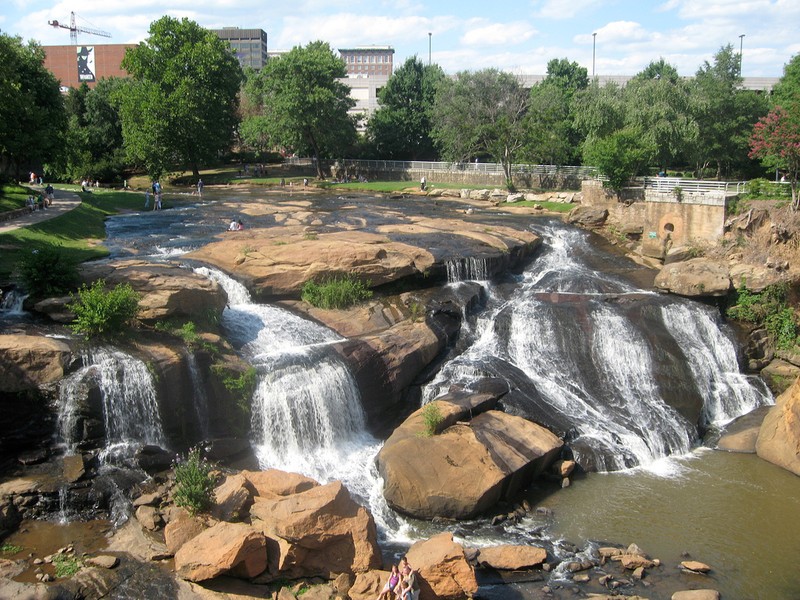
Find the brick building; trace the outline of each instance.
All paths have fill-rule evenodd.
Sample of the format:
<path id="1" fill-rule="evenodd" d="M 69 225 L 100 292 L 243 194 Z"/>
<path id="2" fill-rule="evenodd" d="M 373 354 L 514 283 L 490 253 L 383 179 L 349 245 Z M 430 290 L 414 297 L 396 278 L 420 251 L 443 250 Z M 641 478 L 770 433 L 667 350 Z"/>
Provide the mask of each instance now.
<path id="1" fill-rule="evenodd" d="M 85 82 L 91 89 L 100 78 L 117 77 L 127 77 L 128 73 L 122 69 L 120 65 L 127 49 L 136 46 L 131 44 L 104 44 L 102 45 L 80 45 L 44 46 L 45 56 L 44 66 L 59 80 L 62 88 L 76 88 Z"/>

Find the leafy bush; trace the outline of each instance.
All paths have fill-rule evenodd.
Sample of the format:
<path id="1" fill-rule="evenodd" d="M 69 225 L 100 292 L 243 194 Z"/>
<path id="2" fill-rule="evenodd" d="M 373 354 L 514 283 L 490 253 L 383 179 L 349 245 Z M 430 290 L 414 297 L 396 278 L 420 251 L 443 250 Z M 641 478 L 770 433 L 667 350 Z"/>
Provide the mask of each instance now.
<path id="1" fill-rule="evenodd" d="M 28 293 L 35 298 L 41 298 L 63 294 L 75 287 L 78 273 L 75 262 L 65 257 L 60 246 L 54 247 L 48 246 L 31 252 L 22 258 L 18 268 L 19 275 Z"/>
<path id="2" fill-rule="evenodd" d="M 56 577 L 60 578 L 73 576 L 82 568 L 83 564 L 79 557 L 69 554 L 65 554 L 55 554 L 52 561 L 55 568 Z"/>
<path id="3" fill-rule="evenodd" d="M 344 276 L 340 278 L 331 278 L 321 283 L 317 283 L 312 280 L 306 282 L 302 289 L 302 299 L 313 306 L 325 309 L 342 309 L 372 297 L 372 292 L 364 282 L 353 277 Z"/>
<path id="4" fill-rule="evenodd" d="M 78 299 L 73 294 L 73 301 L 67 307 L 77 315 L 71 327 L 75 333 L 83 334 L 89 337 L 106 337 L 120 334 L 124 329 L 135 317 L 139 309 L 139 296 L 128 283 L 119 284 L 110 290 L 106 291 L 104 280 L 97 280 L 89 287 L 82 285 L 78 292 Z"/>
<path id="5" fill-rule="evenodd" d="M 16 554 L 22 551 L 23 547 L 15 545 L 5 542 L 0 547 L 0 554 L 4 554 L 11 555 Z"/>
<path id="6" fill-rule="evenodd" d="M 213 502 L 214 494 L 215 479 L 211 474 L 212 466 L 209 462 L 200 456 L 200 449 L 196 447 L 190 450 L 186 458 L 174 462 L 173 467 L 175 474 L 175 487 L 173 491 L 173 498 L 176 505 L 186 508 L 189 513 L 193 515 L 208 510 Z"/>
<path id="7" fill-rule="evenodd" d="M 751 179 L 747 184 L 747 190 L 746 197 L 752 199 L 766 198 L 770 199 L 791 198 L 791 186 L 787 184 L 782 184 L 778 182 L 770 181 L 764 178 Z"/>
<path id="8" fill-rule="evenodd" d="M 437 429 L 443 420 L 443 416 L 438 404 L 434 403 L 430 403 L 425 405 L 422 411 L 422 417 L 424 425 L 424 429 L 422 433 L 425 437 L 430 437 L 436 434 Z"/>
<path id="9" fill-rule="evenodd" d="M 764 328 L 771 334 L 778 348 L 785 349 L 793 347 L 798 342 L 798 319 L 794 312 L 787 302 L 788 288 L 784 283 L 770 286 L 760 293 L 755 293 L 749 290 L 744 285 L 736 294 L 734 304 L 728 308 L 727 314 L 729 318 L 750 323 Z"/>

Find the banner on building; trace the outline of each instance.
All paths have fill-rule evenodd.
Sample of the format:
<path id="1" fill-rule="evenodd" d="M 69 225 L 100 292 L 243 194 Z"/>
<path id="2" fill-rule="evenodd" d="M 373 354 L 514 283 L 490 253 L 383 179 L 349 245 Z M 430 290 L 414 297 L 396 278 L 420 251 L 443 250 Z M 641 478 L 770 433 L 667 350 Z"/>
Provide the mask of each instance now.
<path id="1" fill-rule="evenodd" d="M 91 46 L 78 46 L 77 51 L 78 81 L 82 82 L 95 82 L 95 74 L 96 70 L 95 65 L 95 48 Z"/>

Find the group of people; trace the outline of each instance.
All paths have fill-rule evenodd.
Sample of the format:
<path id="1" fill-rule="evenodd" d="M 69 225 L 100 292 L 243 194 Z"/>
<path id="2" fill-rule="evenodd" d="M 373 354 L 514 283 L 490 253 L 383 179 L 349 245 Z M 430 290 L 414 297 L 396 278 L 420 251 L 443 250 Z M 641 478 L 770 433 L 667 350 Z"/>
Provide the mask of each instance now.
<path id="1" fill-rule="evenodd" d="M 29 212 L 33 212 L 36 210 L 43 210 L 52 204 L 54 196 L 54 188 L 49 183 L 44 189 L 43 193 L 36 195 L 32 194 L 28 196 L 26 203 Z"/>
<path id="2" fill-rule="evenodd" d="M 153 181 L 152 186 L 151 184 L 154 205 L 153 206 L 153 210 L 162 210 L 162 191 L 161 184 L 157 181 Z M 145 210 L 149 209 L 150 199 L 150 191 L 148 188 L 145 192 L 145 203 L 144 208 Z"/>
<path id="3" fill-rule="evenodd" d="M 390 576 L 379 595 L 377 600 L 418 600 L 419 594 L 418 572 L 412 568 L 406 557 L 402 557 L 399 565 L 392 565 Z"/>
<path id="4" fill-rule="evenodd" d="M 233 219 L 230 223 L 229 228 L 228 226 L 228 231 L 240 231 L 244 230 L 244 226 L 241 220 Z"/>
<path id="5" fill-rule="evenodd" d="M 100 184 L 99 180 L 92 181 L 84 178 L 81 182 L 81 191 L 84 192 L 91 193 L 91 187 L 99 188 Z"/>

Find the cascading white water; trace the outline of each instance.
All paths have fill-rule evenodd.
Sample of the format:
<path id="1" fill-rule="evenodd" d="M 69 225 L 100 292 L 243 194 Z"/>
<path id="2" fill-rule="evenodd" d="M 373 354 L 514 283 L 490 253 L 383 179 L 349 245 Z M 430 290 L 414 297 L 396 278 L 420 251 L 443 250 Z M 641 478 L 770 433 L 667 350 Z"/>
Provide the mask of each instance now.
<path id="1" fill-rule="evenodd" d="M 58 429 L 61 440 L 69 451 L 74 451 L 78 441 L 75 437 L 75 428 L 83 396 L 83 392 L 89 383 L 96 385 L 100 392 L 105 432 L 105 443 L 102 456 L 128 455 L 132 449 L 143 444 L 166 446 L 160 417 L 153 378 L 144 362 L 117 349 L 104 347 L 88 349 L 82 357 L 84 366 L 63 381 L 59 391 L 59 402 Z"/>
<path id="2" fill-rule="evenodd" d="M 657 368 L 654 343 L 628 318 L 628 305 L 642 299 L 647 305 L 650 293 L 592 269 L 577 257 L 589 251 L 583 231 L 561 227 L 546 226 L 536 229 L 546 239 L 545 250 L 522 276 L 522 283 L 511 298 L 501 303 L 491 294 L 487 311 L 477 319 L 471 347 L 446 364 L 422 393 L 423 404 L 446 392 L 453 384 L 468 389 L 484 377 L 499 377 L 498 362 L 522 371 L 528 382 L 552 409 L 569 423 L 571 446 L 594 448 L 594 463 L 599 470 L 616 470 L 638 465 L 648 465 L 665 456 L 686 454 L 697 440 L 696 428 L 665 402 L 656 379 Z M 670 302 L 652 294 L 653 301 L 667 302 L 661 308 L 661 327 L 672 337 L 690 365 L 686 371 L 703 398 L 705 419 L 712 424 L 727 420 L 771 401 L 765 386 L 739 373 L 733 345 L 702 305 L 692 305 L 677 298 Z"/>
<path id="3" fill-rule="evenodd" d="M 23 304 L 28 295 L 15 290 L 10 290 L 4 294 L 0 303 L 0 313 L 4 313 L 8 315 L 19 315 L 24 314 Z"/>
<path id="4" fill-rule="evenodd" d="M 455 258 L 447 260 L 445 263 L 448 283 L 453 283 L 461 281 L 485 281 L 489 279 L 489 264 L 487 258 L 471 257 L 465 258 Z"/>
<path id="5" fill-rule="evenodd" d="M 740 373 L 734 342 L 721 329 L 717 321 L 713 318 L 711 310 L 695 306 L 690 309 L 686 304 L 675 303 L 662 308 L 663 319 L 682 348 L 696 375 L 696 379 L 705 399 L 704 408 L 704 421 L 710 425 L 721 425 L 760 406 L 773 403 L 771 394 L 761 379 Z"/>
<path id="6" fill-rule="evenodd" d="M 353 494 L 368 505 L 381 532 L 396 534 L 404 529 L 398 517 L 387 506 L 382 493 L 382 484 L 373 460 L 382 444 L 366 431 L 364 414 L 357 386 L 346 365 L 330 347 L 331 343 L 344 339 L 331 330 L 276 306 L 255 304 L 244 286 L 218 270 L 201 267 L 194 271 L 219 283 L 228 294 L 228 305 L 222 314 L 222 323 L 231 342 L 243 352 L 257 369 L 258 379 L 251 406 L 253 446 L 261 468 L 272 468 L 301 473 L 323 483 L 340 479 Z"/>

